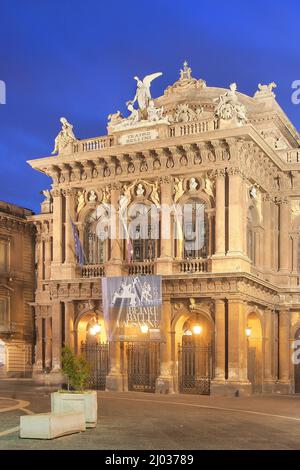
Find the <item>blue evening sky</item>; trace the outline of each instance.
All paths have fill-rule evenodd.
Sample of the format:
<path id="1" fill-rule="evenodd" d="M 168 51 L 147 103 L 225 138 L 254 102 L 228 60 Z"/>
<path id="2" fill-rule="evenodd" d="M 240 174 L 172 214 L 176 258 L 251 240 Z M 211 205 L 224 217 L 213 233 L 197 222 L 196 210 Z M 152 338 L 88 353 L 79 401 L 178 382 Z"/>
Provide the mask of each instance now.
<path id="1" fill-rule="evenodd" d="M 0 80 L 5 80 L 7 88 L 7 105 L 0 105 L 0 198 L 38 211 L 41 199 L 40 190 L 49 187 L 50 181 L 47 177 L 33 170 L 26 164 L 26 160 L 50 155 L 55 137 L 60 128 L 59 118 L 64 115 L 74 126 L 75 135 L 81 139 L 105 134 L 107 115 L 119 109 L 125 111 L 124 102 L 133 97 L 135 90 L 134 74 L 141 76 L 161 70 L 164 75 L 155 81 L 152 87 L 153 97 L 160 95 L 166 87 L 177 79 L 183 60 L 187 58 L 196 78 L 204 78 L 208 85 L 226 87 L 233 81 L 237 82 L 238 90 L 252 96 L 259 82 L 264 83 L 275 81 L 277 99 L 296 127 L 300 128 L 300 107 L 291 103 L 291 83 L 300 78 L 299 30 L 300 4 L 295 0 L 227 0 L 172 0 L 107 1 L 95 0 L 0 0 Z"/>

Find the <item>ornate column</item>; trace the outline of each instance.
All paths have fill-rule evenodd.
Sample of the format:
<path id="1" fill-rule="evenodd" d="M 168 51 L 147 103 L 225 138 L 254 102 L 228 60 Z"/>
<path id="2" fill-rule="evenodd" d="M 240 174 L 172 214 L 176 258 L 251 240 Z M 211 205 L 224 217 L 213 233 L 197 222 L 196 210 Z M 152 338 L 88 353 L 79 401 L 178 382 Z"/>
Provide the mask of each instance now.
<path id="1" fill-rule="evenodd" d="M 51 268 L 51 279 L 57 279 L 61 277 L 62 251 L 62 226 L 63 222 L 62 217 L 62 195 L 60 189 L 56 189 L 52 191 L 53 201 L 53 260 Z"/>
<path id="2" fill-rule="evenodd" d="M 289 343 L 290 327 L 290 317 L 288 309 L 281 309 L 279 315 L 279 384 L 282 385 L 281 390 L 285 391 L 289 389 L 290 381 L 290 366 L 291 360 Z"/>
<path id="3" fill-rule="evenodd" d="M 157 260 L 156 266 L 156 270 L 157 274 L 172 274 L 172 263 L 173 257 L 172 242 L 173 242 L 171 226 L 171 214 L 173 202 L 172 193 L 173 186 L 172 181 L 170 177 L 164 177 L 160 179 L 161 203 L 161 227 L 160 250 L 160 256 Z"/>
<path id="4" fill-rule="evenodd" d="M 241 299 L 230 299 L 228 303 L 228 377 L 227 384 L 232 386 L 233 391 L 238 389 L 240 393 L 250 394 L 251 386 L 247 378 L 247 339 L 245 331 L 246 329 L 246 305 Z"/>
<path id="5" fill-rule="evenodd" d="M 235 256 L 239 256 L 243 255 L 244 248 L 243 245 L 244 235 L 244 231 L 246 227 L 246 221 L 245 221 L 243 204 L 244 200 L 244 196 L 243 192 L 244 188 L 243 181 L 241 176 L 237 168 L 232 168 L 229 172 L 229 254 Z"/>
<path id="6" fill-rule="evenodd" d="M 272 333 L 272 309 L 266 309 L 264 313 L 265 332 L 264 337 L 264 349 L 263 347 L 264 355 L 264 389 L 266 389 L 265 384 L 275 383 L 272 375 L 272 342 L 273 338 Z"/>
<path id="7" fill-rule="evenodd" d="M 264 195 L 263 205 L 264 221 L 264 254 L 263 261 L 264 269 L 270 270 L 272 267 L 272 227 L 271 223 L 272 219 L 272 213 L 270 195 Z"/>
<path id="8" fill-rule="evenodd" d="M 290 226 L 289 207 L 288 200 L 283 198 L 280 202 L 280 220 L 279 227 L 280 233 L 279 231 L 280 261 L 280 272 L 284 274 L 289 272 L 289 232 Z"/>
<path id="9" fill-rule="evenodd" d="M 215 302 L 215 374 L 214 383 L 225 382 L 225 303 L 224 299 L 216 299 Z"/>
<path id="10" fill-rule="evenodd" d="M 37 279 L 38 283 L 42 281 L 43 279 L 43 270 L 44 272 L 43 265 L 44 261 L 43 258 L 43 245 L 42 232 L 42 228 L 38 223 L 36 226 L 37 228 L 36 243 L 37 267 Z"/>
<path id="11" fill-rule="evenodd" d="M 225 256 L 225 170 L 218 170 L 216 178 L 216 204 L 215 227 L 215 256 Z"/>
<path id="12" fill-rule="evenodd" d="M 43 341 L 42 334 L 42 318 L 40 314 L 39 309 L 38 307 L 34 307 L 36 308 L 35 319 L 36 338 L 35 355 L 35 362 L 33 366 L 33 375 L 37 374 L 42 373 L 43 368 L 42 359 L 42 339 Z"/>
<path id="13" fill-rule="evenodd" d="M 66 301 L 65 304 L 65 344 L 70 346 L 70 348 L 74 351 L 75 344 L 74 333 L 74 302 L 72 301 Z"/>
<path id="14" fill-rule="evenodd" d="M 58 300 L 58 302 L 52 302 L 52 373 L 59 372 L 61 367 L 61 359 L 62 337 L 62 332 L 61 309 L 61 304 Z"/>
<path id="15" fill-rule="evenodd" d="M 68 189 L 64 191 L 66 203 L 65 218 L 65 255 L 64 270 L 68 270 L 67 277 L 70 278 L 75 277 L 75 268 L 76 262 L 75 249 L 75 245 L 72 227 L 71 220 L 75 223 L 75 210 L 74 193 L 73 189 Z"/>
<path id="16" fill-rule="evenodd" d="M 52 339 L 51 316 L 47 316 L 45 319 L 46 340 L 45 349 L 45 366 L 50 369 L 51 369 L 52 365 Z"/>
<path id="17" fill-rule="evenodd" d="M 293 274 L 297 274 L 298 272 L 298 253 L 299 239 L 299 235 L 297 234 L 293 234 L 292 237 L 292 248 L 293 246 L 292 255 L 292 270 Z"/>
<path id="18" fill-rule="evenodd" d="M 123 261 L 122 250 L 123 241 L 120 237 L 120 228 L 119 209 L 120 189 L 120 185 L 114 184 L 111 188 L 111 205 L 112 211 L 116 212 L 112 213 L 112 224 L 114 224 L 114 227 L 112 227 L 111 246 L 111 254 L 110 259 L 105 268 L 107 276 L 118 276 L 122 275 L 122 265 Z"/>
<path id="19" fill-rule="evenodd" d="M 156 392 L 161 393 L 174 393 L 174 378 L 172 375 L 173 364 L 172 363 L 172 346 L 171 323 L 171 316 L 172 312 L 171 307 L 171 303 L 170 299 L 164 299 L 162 308 L 161 329 L 160 327 L 161 333 L 160 356 L 160 375 L 156 381 Z"/>
<path id="20" fill-rule="evenodd" d="M 48 280 L 51 278 L 51 237 L 48 233 L 45 238 L 45 259 L 44 263 L 45 269 L 45 279 Z"/>

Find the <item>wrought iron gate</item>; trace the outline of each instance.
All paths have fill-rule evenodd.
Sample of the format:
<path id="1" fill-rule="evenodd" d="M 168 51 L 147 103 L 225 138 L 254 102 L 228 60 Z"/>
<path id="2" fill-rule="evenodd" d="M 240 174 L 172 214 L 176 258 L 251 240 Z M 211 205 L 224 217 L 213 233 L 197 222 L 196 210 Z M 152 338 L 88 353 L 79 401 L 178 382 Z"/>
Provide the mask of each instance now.
<path id="1" fill-rule="evenodd" d="M 127 360 L 128 376 L 128 390 L 134 391 L 155 392 L 156 379 L 159 375 L 160 367 L 160 343 L 156 342 L 132 342 L 127 344 L 127 354 L 128 362 Z"/>
<path id="2" fill-rule="evenodd" d="M 109 343 L 98 343 L 82 342 L 81 347 L 81 352 L 91 367 L 91 375 L 89 385 L 90 388 L 94 389 L 105 390 L 106 380 L 106 376 L 109 371 Z"/>
<path id="3" fill-rule="evenodd" d="M 211 372 L 212 366 L 211 346 L 203 346 L 193 342 L 186 343 L 179 344 L 178 349 L 179 379 L 179 390 L 181 393 L 185 393 L 209 395 L 210 393 Z"/>

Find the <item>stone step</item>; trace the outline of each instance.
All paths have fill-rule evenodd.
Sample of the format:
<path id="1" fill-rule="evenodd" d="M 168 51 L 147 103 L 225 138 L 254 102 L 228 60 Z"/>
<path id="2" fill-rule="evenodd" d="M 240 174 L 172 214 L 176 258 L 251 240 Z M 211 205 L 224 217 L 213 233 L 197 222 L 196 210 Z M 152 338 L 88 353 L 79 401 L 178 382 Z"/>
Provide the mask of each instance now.
<path id="1" fill-rule="evenodd" d="M 66 435 L 83 431 L 86 429 L 84 413 L 79 411 L 68 411 L 70 412 L 45 413 L 21 416 L 20 419 L 20 438 L 37 439 L 52 439 Z"/>

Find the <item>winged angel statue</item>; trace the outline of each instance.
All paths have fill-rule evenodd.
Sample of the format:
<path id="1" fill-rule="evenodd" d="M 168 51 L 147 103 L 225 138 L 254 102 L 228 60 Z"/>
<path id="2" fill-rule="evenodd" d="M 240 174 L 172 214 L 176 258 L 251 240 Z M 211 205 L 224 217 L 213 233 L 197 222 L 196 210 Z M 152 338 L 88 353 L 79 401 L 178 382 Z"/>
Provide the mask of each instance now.
<path id="1" fill-rule="evenodd" d="M 136 76 L 134 78 L 137 82 L 137 89 L 134 98 L 126 103 L 127 108 L 130 114 L 127 118 L 123 119 L 120 113 L 112 114 L 108 116 L 110 120 L 109 125 L 116 130 L 124 128 L 138 125 L 140 121 L 161 121 L 163 119 L 163 108 L 156 108 L 153 100 L 151 96 L 150 88 L 153 80 L 161 76 L 162 72 L 158 72 L 145 76 L 142 80 Z M 133 108 L 137 101 L 138 109 Z"/>
<path id="2" fill-rule="evenodd" d="M 151 82 L 163 74 L 159 72 L 145 76 L 143 80 L 141 80 L 136 75 L 134 78 L 137 82 L 137 88 L 135 96 L 131 103 L 133 105 L 137 101 L 138 105 L 141 115 L 142 119 L 147 119 L 148 115 L 147 111 L 152 100 L 150 90 Z"/>

